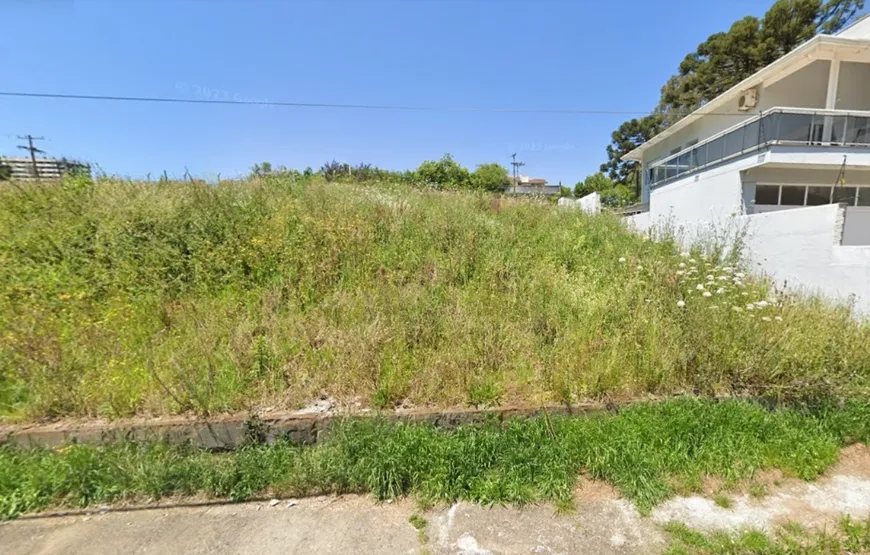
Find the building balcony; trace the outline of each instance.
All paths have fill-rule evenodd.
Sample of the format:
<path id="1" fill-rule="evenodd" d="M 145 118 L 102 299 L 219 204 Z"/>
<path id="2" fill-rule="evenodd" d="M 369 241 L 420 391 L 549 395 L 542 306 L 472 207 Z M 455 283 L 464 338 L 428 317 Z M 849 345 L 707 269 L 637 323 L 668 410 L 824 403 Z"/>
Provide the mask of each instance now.
<path id="1" fill-rule="evenodd" d="M 653 189 L 706 168 L 752 152 L 766 149 L 777 145 L 811 147 L 822 149 L 838 149 L 867 148 L 870 153 L 870 111 L 819 110 L 798 108 L 777 107 L 749 117 L 744 121 L 666 158 L 652 162 L 646 169 L 646 180 Z"/>

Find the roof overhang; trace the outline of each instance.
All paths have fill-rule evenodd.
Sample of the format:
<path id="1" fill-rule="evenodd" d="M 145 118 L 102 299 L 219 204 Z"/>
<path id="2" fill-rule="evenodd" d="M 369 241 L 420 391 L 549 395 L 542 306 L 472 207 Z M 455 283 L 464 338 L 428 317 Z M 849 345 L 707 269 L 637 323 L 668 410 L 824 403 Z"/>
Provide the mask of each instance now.
<path id="1" fill-rule="evenodd" d="M 623 156 L 626 160 L 641 161 L 645 152 L 704 116 L 722 109 L 729 102 L 736 99 L 744 91 L 762 84 L 769 86 L 816 60 L 835 59 L 845 61 L 870 62 L 870 39 L 856 39 L 827 35 L 817 35 L 777 60 L 728 90 L 669 127 L 640 146 Z"/>

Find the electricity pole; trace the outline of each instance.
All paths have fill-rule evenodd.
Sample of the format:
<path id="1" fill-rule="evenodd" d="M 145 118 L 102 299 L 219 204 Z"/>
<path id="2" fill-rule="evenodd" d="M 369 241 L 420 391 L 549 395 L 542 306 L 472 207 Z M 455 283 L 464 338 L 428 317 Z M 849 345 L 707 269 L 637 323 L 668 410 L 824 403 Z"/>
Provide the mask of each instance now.
<path id="1" fill-rule="evenodd" d="M 35 154 L 37 153 L 44 153 L 44 151 L 34 147 L 33 142 L 35 140 L 44 140 L 44 137 L 34 137 L 29 134 L 25 136 L 18 136 L 18 139 L 28 141 L 28 146 L 18 145 L 18 149 L 28 150 L 30 154 L 32 166 L 32 171 L 34 178 L 39 178 Z"/>
<path id="2" fill-rule="evenodd" d="M 513 176 L 514 194 L 516 194 L 517 184 L 519 177 L 519 168 L 525 165 L 523 162 L 516 162 L 516 152 L 510 156 L 512 156 L 512 160 L 511 164 L 513 167 Z"/>

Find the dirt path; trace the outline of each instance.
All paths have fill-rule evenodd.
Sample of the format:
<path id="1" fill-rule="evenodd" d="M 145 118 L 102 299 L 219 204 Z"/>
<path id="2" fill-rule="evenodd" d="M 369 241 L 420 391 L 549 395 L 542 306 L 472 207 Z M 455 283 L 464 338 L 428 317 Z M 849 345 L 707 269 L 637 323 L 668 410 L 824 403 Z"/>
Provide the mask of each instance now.
<path id="1" fill-rule="evenodd" d="M 297 553 L 345 554 L 417 553 L 478 555 L 543 553 L 655 554 L 661 551 L 668 541 L 659 524 L 676 520 L 698 529 L 770 528 L 790 520 L 809 526 L 826 526 L 845 514 L 861 519 L 870 517 L 870 448 L 856 445 L 844 451 L 842 461 L 818 482 L 808 483 L 792 480 L 776 480 L 767 496 L 757 500 L 745 494 L 732 496 L 733 507 L 723 509 L 707 497 L 677 497 L 656 508 L 648 519 L 640 516 L 636 509 L 606 485 L 585 481 L 577 491 L 577 511 L 559 515 L 550 504 L 520 508 L 486 507 L 463 503 L 421 512 L 411 500 L 379 504 L 365 496 L 321 497 L 289 501 L 104 511 L 89 515 L 37 516 L 0 524 L 0 543 L 4 555 L 64 553 L 69 555 L 152 553 L 161 554 L 254 553 L 258 555 Z M 408 520 L 413 514 L 425 518 L 423 535 Z"/>

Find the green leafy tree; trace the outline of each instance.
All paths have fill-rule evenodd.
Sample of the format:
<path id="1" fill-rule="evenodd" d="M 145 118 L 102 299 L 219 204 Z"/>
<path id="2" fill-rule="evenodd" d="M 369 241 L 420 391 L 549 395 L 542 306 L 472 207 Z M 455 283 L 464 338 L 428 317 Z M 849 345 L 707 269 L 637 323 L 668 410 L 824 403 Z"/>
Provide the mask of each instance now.
<path id="1" fill-rule="evenodd" d="M 440 188 L 469 188 L 471 183 L 471 175 L 467 169 L 456 162 L 450 154 L 444 154 L 440 160 L 434 161 L 425 161 L 419 166 L 415 172 L 415 178 L 424 183 L 437 186 Z"/>
<path id="2" fill-rule="evenodd" d="M 625 205 L 636 201 L 636 196 L 634 190 L 630 187 L 614 181 L 603 173 L 598 172 L 577 183 L 574 188 L 574 196 L 578 197 L 582 197 L 595 192 L 600 193 L 602 205 L 612 207 Z"/>
<path id="3" fill-rule="evenodd" d="M 471 182 L 473 187 L 480 190 L 495 192 L 505 190 L 510 183 L 507 169 L 501 165 L 496 163 L 479 164 L 471 176 Z"/>
<path id="4" fill-rule="evenodd" d="M 0 181 L 7 181 L 11 179 L 12 173 L 12 168 L 9 166 L 0 162 Z"/>
<path id="5" fill-rule="evenodd" d="M 600 192 L 604 190 L 611 189 L 614 185 L 614 181 L 601 172 L 589 176 L 575 184 L 574 191 L 574 196 L 580 198 L 597 191 Z"/>

